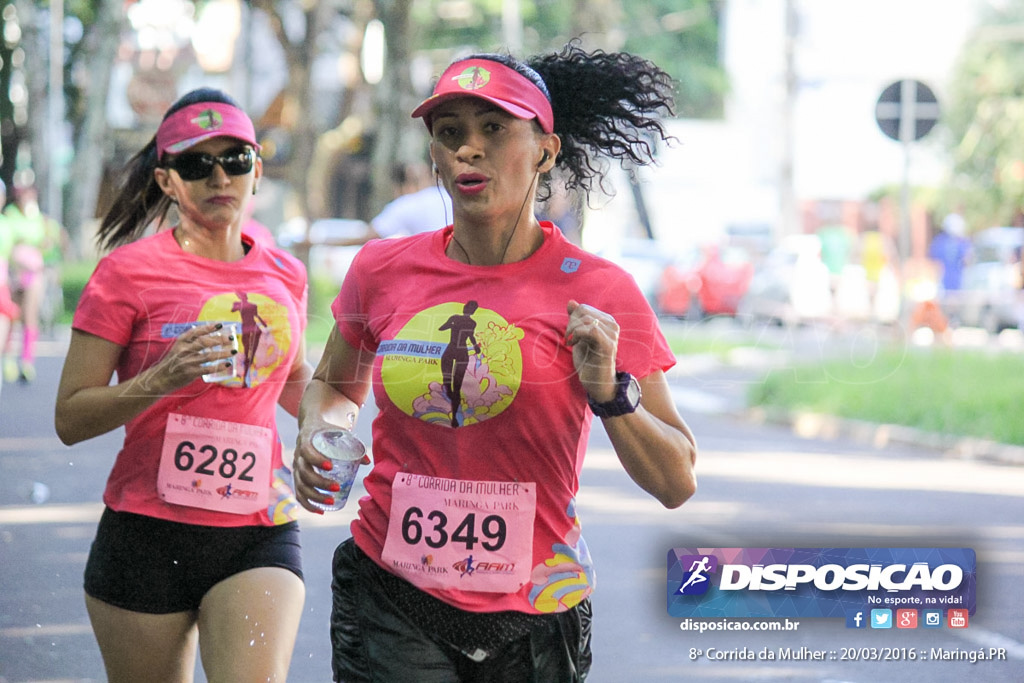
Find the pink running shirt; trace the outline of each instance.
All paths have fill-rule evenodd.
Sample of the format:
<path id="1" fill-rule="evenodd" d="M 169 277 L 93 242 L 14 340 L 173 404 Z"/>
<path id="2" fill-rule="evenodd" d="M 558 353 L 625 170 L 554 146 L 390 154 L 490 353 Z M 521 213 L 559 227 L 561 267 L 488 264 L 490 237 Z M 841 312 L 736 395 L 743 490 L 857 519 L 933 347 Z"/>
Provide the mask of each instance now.
<path id="1" fill-rule="evenodd" d="M 120 384 L 162 359 L 177 335 L 196 322 L 234 322 L 241 329 L 238 376 L 222 383 L 205 383 L 201 379 L 159 400 L 125 426 L 125 438 L 107 483 L 103 500 L 109 508 L 185 523 L 225 527 L 284 524 L 298 517 L 289 469 L 283 465 L 276 425 L 276 403 L 298 352 L 305 325 L 307 282 L 305 267 L 291 255 L 243 236 L 250 249 L 242 260 L 228 264 L 183 252 L 169 229 L 115 249 L 101 260 L 83 292 L 73 320 L 73 328 L 100 337 L 125 348 L 116 370 Z M 227 508 L 233 501 L 266 500 L 266 507 L 241 514 L 167 502 L 157 487 L 157 474 L 162 452 L 168 448 L 177 454 L 170 461 L 187 477 L 177 493 L 199 499 L 232 498 L 217 505 Z M 263 480 L 253 480 L 246 472 L 266 472 Z M 196 426 L 191 439 L 181 424 Z"/>
<path id="2" fill-rule="evenodd" d="M 452 235 L 452 227 L 418 236 L 369 242 L 358 254 L 332 307 L 341 334 L 353 347 L 374 350 L 373 389 L 379 414 L 373 425 L 373 467 L 364 480 L 367 491 L 351 530 L 356 543 L 381 566 L 458 608 L 479 612 L 509 610 L 544 614 L 570 609 L 592 593 L 595 577 L 576 511 L 579 478 L 592 419 L 585 392 L 575 375 L 571 350 L 563 341 L 570 298 L 613 314 L 621 328 L 617 367 L 639 377 L 673 366 L 675 359 L 647 302 L 630 275 L 617 266 L 570 244 L 553 224 L 542 221 L 545 243 L 525 261 L 493 267 L 478 267 L 453 261 L 443 253 Z"/>

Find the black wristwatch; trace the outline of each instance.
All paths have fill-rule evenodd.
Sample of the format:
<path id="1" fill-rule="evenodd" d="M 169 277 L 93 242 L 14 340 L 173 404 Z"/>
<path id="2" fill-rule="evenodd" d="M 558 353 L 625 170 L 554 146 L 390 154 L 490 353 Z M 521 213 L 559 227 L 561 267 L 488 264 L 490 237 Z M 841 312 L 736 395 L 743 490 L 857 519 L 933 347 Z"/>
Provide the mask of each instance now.
<path id="1" fill-rule="evenodd" d="M 629 372 L 616 372 L 616 395 L 611 401 L 600 403 L 596 402 L 588 396 L 588 404 L 595 415 L 602 418 L 615 417 L 632 413 L 635 411 L 641 400 L 641 390 L 638 382 Z"/>

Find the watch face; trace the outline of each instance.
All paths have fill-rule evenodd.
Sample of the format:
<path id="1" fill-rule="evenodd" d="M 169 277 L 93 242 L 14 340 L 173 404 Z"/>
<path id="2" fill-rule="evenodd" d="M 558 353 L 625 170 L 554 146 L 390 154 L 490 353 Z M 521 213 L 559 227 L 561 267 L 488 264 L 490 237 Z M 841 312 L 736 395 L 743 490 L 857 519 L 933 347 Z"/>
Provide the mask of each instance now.
<path id="1" fill-rule="evenodd" d="M 626 394 L 629 405 L 634 408 L 639 404 L 641 397 L 641 391 L 638 382 L 635 377 L 631 377 L 628 385 Z"/>

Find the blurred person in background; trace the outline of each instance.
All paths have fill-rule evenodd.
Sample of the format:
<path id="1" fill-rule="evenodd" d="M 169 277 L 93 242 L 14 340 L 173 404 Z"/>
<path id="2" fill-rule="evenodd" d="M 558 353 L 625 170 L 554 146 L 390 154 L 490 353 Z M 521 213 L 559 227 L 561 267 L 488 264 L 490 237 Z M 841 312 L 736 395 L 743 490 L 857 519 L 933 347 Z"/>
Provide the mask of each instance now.
<path id="1" fill-rule="evenodd" d="M 33 186 L 21 186 L 14 189 L 14 202 L 3 210 L 4 229 L 11 232 L 14 242 L 9 262 L 13 299 L 21 308 L 21 337 L 16 359 L 15 334 L 9 333 L 6 337 L 4 352 L 4 379 L 10 383 L 16 379 L 26 383 L 35 380 L 35 348 L 40 332 L 41 310 L 49 288 L 60 286 L 59 269 L 62 258 L 64 241 L 62 228 L 57 221 L 43 214 L 39 209 L 37 193 Z"/>
<path id="2" fill-rule="evenodd" d="M 305 598 L 295 500 L 277 429 L 277 404 L 294 416 L 312 369 L 305 359 L 307 280 L 302 262 L 243 233 L 246 210 L 263 170 L 251 119 L 222 91 L 202 88 L 184 95 L 167 111 L 154 138 L 127 163 L 125 181 L 97 232 L 100 246 L 108 250 L 89 280 L 76 311 L 55 407 L 56 434 L 69 445 L 124 427 L 124 441 L 104 490 L 104 509 L 85 569 L 86 605 L 110 682 L 120 683 L 192 681 L 197 651 L 209 681 L 285 681 Z M 246 317 L 236 311 L 243 306 L 255 308 L 268 328 L 255 338 L 246 334 Z M 165 220 L 173 204 L 177 221 L 169 228 L 148 235 L 152 223 Z M 250 362 L 244 376 L 239 369 L 242 356 Z"/>
<path id="3" fill-rule="evenodd" d="M 254 241 L 258 241 L 269 247 L 276 247 L 276 239 L 272 231 L 265 225 L 259 221 L 251 217 L 242 225 L 242 233 L 251 237 Z"/>
<path id="4" fill-rule="evenodd" d="M 452 213 L 451 198 L 447 191 L 437 182 L 432 181 L 430 171 L 425 164 L 419 163 L 397 164 L 393 172 L 392 179 L 399 194 L 382 209 L 380 213 L 371 220 L 369 228 L 370 238 L 386 238 L 413 235 L 446 227 L 451 221 Z"/>
<path id="5" fill-rule="evenodd" d="M 13 300 L 11 292 L 9 273 L 9 263 L 14 246 L 15 235 L 0 215 L 0 345 L 6 345 L 14 323 L 20 317 L 20 308 Z M 6 185 L 0 179 L 0 206 L 6 201 Z M 17 364 L 12 360 L 13 364 L 12 379 L 8 379 L 7 372 L 3 372 L 3 381 L 12 381 L 17 378 Z"/>
<path id="6" fill-rule="evenodd" d="M 360 249 L 332 306 L 336 322 L 317 371 L 303 398 L 295 457 L 296 492 L 301 504 L 315 513 L 330 482 L 315 471 L 327 462 L 311 443 L 317 432 L 336 426 L 351 429 L 371 388 L 379 411 L 373 423 L 373 462 L 349 537 L 334 552 L 331 633 L 335 681 L 583 681 L 590 670 L 591 594 L 594 588 L 593 563 L 582 535 L 576 507 L 580 473 L 594 415 L 599 417 L 627 474 L 668 509 L 680 506 L 695 493 L 695 439 L 673 403 L 664 372 L 676 361 L 643 294 L 625 270 L 571 244 L 554 224 L 536 218 L 536 200 L 549 192 L 549 174 L 558 163 L 571 186 L 587 190 L 600 179 L 601 156 L 640 165 L 654 162 L 650 140 L 667 137 L 660 115 L 671 112 L 671 78 L 641 57 L 623 53 L 585 52 L 570 43 L 560 52 L 521 61 L 506 55 L 480 54 L 451 63 L 413 116 L 424 118 L 439 178 L 453 198 L 453 224 L 443 229 L 403 239 L 374 241 Z M 462 379 L 457 402 L 442 358 L 451 344 L 461 344 Z"/>
<path id="7" fill-rule="evenodd" d="M 827 267 L 834 281 L 840 276 L 844 268 L 849 264 L 851 255 L 856 239 L 856 234 L 854 230 L 844 224 L 833 224 L 820 228 L 817 233 L 821 243 L 821 257 L 823 262 Z"/>
<path id="8" fill-rule="evenodd" d="M 569 241 L 578 246 L 582 246 L 582 209 L 577 204 L 577 196 L 567 191 L 564 182 L 559 182 L 557 175 L 553 175 L 550 196 L 538 204 L 538 218 L 552 222 L 558 227 Z"/>
<path id="9" fill-rule="evenodd" d="M 876 321 L 884 323 L 894 323 L 899 315 L 901 304 L 899 277 L 897 271 L 897 255 L 894 243 L 890 236 L 877 230 L 863 232 L 859 242 L 859 259 L 864 271 L 864 275 L 867 281 L 872 313 Z"/>
<path id="10" fill-rule="evenodd" d="M 424 162 L 397 163 L 393 168 L 391 178 L 397 195 L 369 223 L 364 234 L 349 238 L 331 238 L 323 243 L 333 246 L 353 246 L 363 244 L 373 239 L 391 238 L 414 235 L 443 228 L 450 224 L 452 216 L 451 198 L 447 191 L 431 175 L 431 171 Z"/>
<path id="11" fill-rule="evenodd" d="M 940 297 L 943 293 L 960 290 L 964 267 L 968 264 L 972 251 L 971 243 L 967 236 L 967 224 L 959 208 L 947 215 L 942 222 L 941 229 L 934 237 L 929 247 L 928 256 L 941 268 L 940 289 Z"/>

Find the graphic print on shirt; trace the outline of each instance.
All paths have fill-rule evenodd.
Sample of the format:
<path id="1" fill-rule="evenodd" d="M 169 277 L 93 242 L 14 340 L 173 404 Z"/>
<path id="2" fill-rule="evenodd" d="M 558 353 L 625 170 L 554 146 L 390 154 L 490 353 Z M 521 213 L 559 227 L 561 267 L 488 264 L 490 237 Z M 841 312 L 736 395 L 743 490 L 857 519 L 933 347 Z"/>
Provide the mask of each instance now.
<path id="1" fill-rule="evenodd" d="M 565 539 L 566 544 L 554 544 L 551 549 L 552 555 L 534 567 L 531 574 L 532 587 L 529 593 L 530 602 L 536 610 L 545 614 L 570 609 L 592 594 L 595 583 L 592 560 L 587 545 L 581 534 L 581 526 L 577 515 L 575 499 L 572 499 L 566 510 L 566 516 L 574 522 Z"/>
<path id="2" fill-rule="evenodd" d="M 522 355 L 520 344 L 524 331 L 491 310 L 482 308 L 473 300 L 463 303 L 451 302 L 432 307 L 412 316 L 395 337 L 380 344 L 376 354 L 381 357 L 381 377 L 390 400 L 408 415 L 427 422 L 456 428 L 475 424 L 498 415 L 513 402 L 522 381 Z"/>
<path id="3" fill-rule="evenodd" d="M 241 320 L 242 368 L 242 374 L 243 386 L 251 386 L 251 380 L 256 356 L 264 330 L 269 328 L 268 322 L 259 315 L 259 304 L 250 301 L 245 292 L 235 292 L 238 299 L 232 305 L 231 312 L 237 312 Z"/>
<path id="4" fill-rule="evenodd" d="M 267 515 L 274 525 L 278 525 L 297 520 L 300 508 L 294 496 L 293 476 L 288 468 L 283 466 L 273 471 L 270 495 L 270 500 L 267 511 Z"/>
<path id="5" fill-rule="evenodd" d="M 236 387 L 254 387 L 266 380 L 286 360 L 293 341 L 287 307 L 262 294 L 237 291 L 213 295 L 205 301 L 195 321 L 184 323 L 168 323 L 162 327 L 161 336 L 166 339 L 174 338 L 194 326 L 213 322 L 232 323 L 240 327 L 239 352 L 235 358 L 239 371 L 233 376 L 217 382 L 223 386 Z"/>

